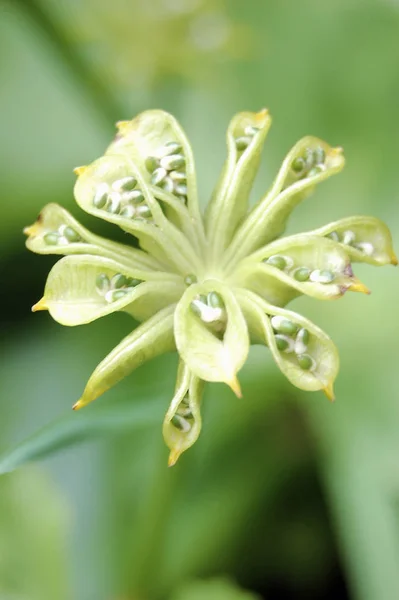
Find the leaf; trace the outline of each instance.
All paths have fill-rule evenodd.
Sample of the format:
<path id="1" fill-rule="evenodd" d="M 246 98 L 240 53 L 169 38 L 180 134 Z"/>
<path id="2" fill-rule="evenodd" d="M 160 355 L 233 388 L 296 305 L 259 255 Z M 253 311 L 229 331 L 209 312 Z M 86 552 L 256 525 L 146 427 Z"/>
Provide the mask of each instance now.
<path id="1" fill-rule="evenodd" d="M 175 315 L 175 335 L 178 352 L 191 371 L 198 377 L 206 381 L 215 381 L 227 383 L 237 395 L 241 394 L 236 374 L 243 365 L 247 357 L 249 349 L 249 341 L 246 323 L 238 303 L 230 289 L 217 280 L 208 280 L 203 283 L 191 285 L 186 291 L 177 305 Z M 209 294 L 213 292 L 219 294 L 223 300 L 226 316 L 225 332 L 219 337 L 193 312 L 192 302 L 202 294 Z"/>
<path id="2" fill-rule="evenodd" d="M 257 293 L 272 304 L 284 305 L 301 293 L 318 299 L 330 299 L 339 298 L 348 290 L 369 293 L 369 291 L 353 274 L 349 258 L 344 248 L 331 240 L 307 234 L 300 234 L 281 239 L 262 248 L 240 263 L 236 270 L 229 279 L 234 284 L 240 287 L 245 287 Z"/>
<path id="3" fill-rule="evenodd" d="M 4 453 L 0 458 L 0 474 L 8 473 L 28 462 L 41 459 L 52 455 L 63 449 L 94 438 L 105 436 L 112 436 L 125 431 L 133 431 L 139 428 L 159 423 L 159 415 L 156 409 L 161 409 L 161 403 L 159 399 L 149 401 L 148 399 L 144 402 L 114 402 L 91 407 L 86 411 L 75 412 L 69 411 L 62 417 L 53 421 Z"/>
<path id="4" fill-rule="evenodd" d="M 291 213 L 299 203 L 313 192 L 316 185 L 333 175 L 341 171 L 344 165 L 344 159 L 341 148 L 333 148 L 320 139 L 312 137 L 305 137 L 297 143 L 287 155 L 273 185 L 263 198 L 253 208 L 244 222 L 238 230 L 224 260 L 224 264 L 228 264 L 233 258 L 237 259 L 245 256 L 273 240 L 283 233 Z M 319 172 L 312 174 L 312 169 L 301 176 L 296 176 L 292 168 L 293 162 L 306 151 L 317 152 L 318 148 L 322 150 L 325 158 Z"/>
<path id="5" fill-rule="evenodd" d="M 267 344 L 277 365 L 290 382 L 298 388 L 308 391 L 323 390 L 330 400 L 334 400 L 333 385 L 339 369 L 339 356 L 335 346 L 327 334 L 307 319 L 292 311 L 273 306 L 262 300 L 254 294 L 246 290 L 239 290 L 237 294 L 247 320 L 251 335 Z M 289 334 L 274 326 L 273 317 L 277 317 L 295 326 L 295 330 Z M 278 350 L 276 334 L 288 344 L 287 350 Z M 309 367 L 301 368 L 299 361 L 304 356 L 309 357 Z M 300 335 L 304 329 L 307 333 L 309 340 L 301 342 Z"/>
<path id="6" fill-rule="evenodd" d="M 394 253 L 391 233 L 385 223 L 374 217 L 352 216 L 329 224 L 313 231 L 308 233 L 315 235 L 320 235 L 329 237 L 339 243 L 354 262 L 363 262 L 377 266 L 383 266 L 389 264 L 398 265 L 398 260 Z"/>
<path id="7" fill-rule="evenodd" d="M 175 349 L 175 343 L 173 333 L 174 306 L 169 306 L 140 325 L 109 353 L 106 357 L 97 367 L 92 374 L 79 401 L 74 405 L 73 409 L 79 409 L 85 406 L 97 398 L 141 365 L 155 357 Z"/>
<path id="8" fill-rule="evenodd" d="M 126 310 L 138 318 L 142 318 L 153 315 L 160 309 L 178 300 L 184 288 L 181 278 L 175 275 L 158 272 L 129 269 L 124 265 L 108 259 L 94 256 L 79 255 L 66 257 L 57 262 L 50 272 L 46 283 L 44 297 L 33 307 L 34 311 L 47 309 L 55 320 L 63 325 L 74 326 L 89 322 L 119 310 Z M 137 312 L 134 304 L 138 301 Z"/>
<path id="9" fill-rule="evenodd" d="M 231 121 L 227 132 L 227 142 L 228 156 L 220 178 L 207 209 L 205 220 L 207 234 L 212 243 L 212 256 L 215 260 L 227 247 L 237 226 L 247 211 L 248 201 L 254 180 L 258 170 L 263 146 L 267 134 L 271 124 L 271 118 L 269 112 L 265 109 L 257 113 L 247 112 L 238 113 Z M 240 150 L 240 141 L 244 147 Z"/>

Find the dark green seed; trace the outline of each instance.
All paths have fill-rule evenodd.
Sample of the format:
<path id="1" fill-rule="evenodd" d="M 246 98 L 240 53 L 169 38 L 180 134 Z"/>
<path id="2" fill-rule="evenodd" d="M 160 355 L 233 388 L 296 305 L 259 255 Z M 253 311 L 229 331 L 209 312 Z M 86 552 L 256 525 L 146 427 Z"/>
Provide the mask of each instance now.
<path id="1" fill-rule="evenodd" d="M 276 345 L 279 351 L 283 351 L 287 349 L 289 345 L 289 343 L 285 336 L 277 334 L 275 337 Z"/>
<path id="2" fill-rule="evenodd" d="M 291 165 L 292 170 L 297 173 L 299 173 L 303 171 L 305 167 L 305 161 L 303 158 L 299 157 L 298 157 L 294 159 Z"/>
<path id="3" fill-rule="evenodd" d="M 266 264 L 268 264 L 281 270 L 285 269 L 287 265 L 287 263 L 286 259 L 282 256 L 278 255 L 274 255 L 265 260 Z"/>
<path id="4" fill-rule="evenodd" d="M 243 151 L 248 147 L 252 140 L 252 138 L 247 136 L 243 136 L 238 138 L 235 140 L 236 147 L 238 151 Z"/>
<path id="5" fill-rule="evenodd" d="M 208 294 L 207 299 L 207 304 L 212 307 L 215 308 L 224 308 L 224 302 L 222 296 L 218 293 L 214 291 L 213 291 Z"/>
<path id="6" fill-rule="evenodd" d="M 301 328 L 298 333 L 297 336 L 297 340 L 301 341 L 303 344 L 307 345 L 309 341 L 310 335 L 308 330 L 304 328 Z"/>
<path id="7" fill-rule="evenodd" d="M 307 354 L 303 354 L 297 356 L 299 366 L 304 370 L 310 370 L 312 367 L 314 363 L 312 357 Z"/>
<path id="8" fill-rule="evenodd" d="M 137 185 L 137 181 L 135 177 L 131 176 L 127 176 L 114 182 L 112 187 L 116 190 L 119 191 L 129 191 L 133 190 L 136 186 Z"/>
<path id="9" fill-rule="evenodd" d="M 167 175 L 167 171 L 165 168 L 159 167 L 161 168 L 158 168 L 152 173 L 151 182 L 154 185 L 158 185 L 164 180 Z"/>
<path id="10" fill-rule="evenodd" d="M 317 164 L 324 164 L 326 156 L 326 154 L 323 148 L 321 147 L 317 147 L 319 148 L 314 149 L 313 154 L 314 162 Z"/>
<path id="11" fill-rule="evenodd" d="M 184 279 L 184 283 L 188 286 L 197 283 L 197 278 L 195 274 L 188 274 Z"/>
<path id="12" fill-rule="evenodd" d="M 145 166 L 147 170 L 149 173 L 153 173 L 159 166 L 159 159 L 156 159 L 158 158 L 152 156 L 148 156 L 145 161 Z"/>
<path id="13" fill-rule="evenodd" d="M 174 415 L 171 420 L 172 425 L 181 431 L 188 432 L 191 428 L 190 424 L 182 417 L 177 416 L 179 415 Z"/>
<path id="14" fill-rule="evenodd" d="M 180 154 L 173 154 L 163 157 L 160 162 L 161 166 L 161 167 L 169 171 L 172 170 L 178 169 L 184 166 L 186 161 L 184 156 Z"/>
<path id="15" fill-rule="evenodd" d="M 72 227 L 68 226 L 63 230 L 63 236 L 70 242 L 78 242 L 82 239 L 81 238 L 77 232 L 72 228 Z"/>
<path id="16" fill-rule="evenodd" d="M 161 154 L 167 155 L 180 153 L 182 150 L 182 145 L 179 143 L 174 141 L 170 141 L 165 144 L 164 148 L 161 152 Z"/>
<path id="17" fill-rule="evenodd" d="M 103 189 L 98 189 L 98 190 L 95 195 L 93 201 L 93 205 L 97 208 L 101 209 L 102 208 L 106 205 L 108 198 L 108 192 Z"/>
<path id="18" fill-rule="evenodd" d="M 291 335 L 295 334 L 298 328 L 296 324 L 291 321 L 290 320 L 280 316 L 273 316 L 271 320 L 272 327 L 277 331 L 284 334 Z"/>
<path id="19" fill-rule="evenodd" d="M 129 278 L 128 277 L 127 282 L 125 285 L 129 287 L 136 287 L 143 281 L 135 278 Z"/>
<path id="20" fill-rule="evenodd" d="M 43 236 L 43 239 L 46 245 L 57 245 L 59 240 L 59 234 L 54 232 L 49 232 Z"/>
<path id="21" fill-rule="evenodd" d="M 111 282 L 111 287 L 115 289 L 116 288 L 121 288 L 125 286 L 127 281 L 126 277 L 122 274 L 119 273 L 112 277 Z"/>
<path id="22" fill-rule="evenodd" d="M 304 282 L 308 280 L 310 276 L 310 272 L 312 271 L 306 267 L 301 267 L 297 269 L 296 269 L 294 273 L 294 279 L 300 282 Z"/>
<path id="23" fill-rule="evenodd" d="M 96 282 L 96 288 L 99 293 L 104 293 L 108 291 L 110 286 L 110 281 L 108 277 L 105 273 L 104 273 L 97 275 Z"/>

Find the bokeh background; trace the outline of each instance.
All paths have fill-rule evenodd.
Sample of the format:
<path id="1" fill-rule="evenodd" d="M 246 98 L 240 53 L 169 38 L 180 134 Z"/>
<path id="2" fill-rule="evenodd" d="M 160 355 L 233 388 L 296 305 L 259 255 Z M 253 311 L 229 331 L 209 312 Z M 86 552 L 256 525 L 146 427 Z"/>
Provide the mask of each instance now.
<path id="1" fill-rule="evenodd" d="M 356 266 L 356 273 L 372 290 L 371 297 L 347 294 L 340 302 L 322 303 L 303 298 L 295 301 L 297 308 L 331 334 L 340 351 L 341 369 L 336 386 L 337 403 L 330 405 L 321 393 L 303 393 L 286 383 L 265 349 L 254 348 L 242 373 L 243 401 L 218 384 L 209 386 L 205 396 L 203 434 L 174 469 L 166 469 L 167 451 L 161 438 L 161 423 L 173 391 L 176 356 L 162 357 L 145 366 L 77 416 L 70 411 L 95 365 L 130 330 L 129 316 L 119 314 L 76 329 L 62 328 L 45 313 L 31 315 L 30 306 L 39 299 L 54 257 L 39 257 L 26 252 L 21 228 L 33 222 L 44 203 L 56 200 L 95 231 L 121 239 L 118 232 L 81 214 L 73 200 L 74 167 L 99 157 L 113 135 L 115 120 L 128 119 L 146 108 L 163 108 L 178 116 L 195 147 L 201 197 L 205 203 L 225 157 L 225 129 L 233 113 L 268 106 L 274 117 L 253 199 L 267 187 L 285 153 L 301 135 L 314 134 L 344 148 L 348 163 L 343 173 L 327 182 L 295 212 L 288 230 L 301 231 L 353 214 L 373 214 L 389 223 L 399 248 L 399 2 L 395 0 L 274 1 L 261 0 L 0 0 L 0 166 L 1 200 L 0 235 L 1 273 L 0 446 L 2 471 L 20 468 L 0 478 L 0 600 L 197 600 L 314 599 L 397 600 L 399 596 L 399 525 L 398 270 Z"/>

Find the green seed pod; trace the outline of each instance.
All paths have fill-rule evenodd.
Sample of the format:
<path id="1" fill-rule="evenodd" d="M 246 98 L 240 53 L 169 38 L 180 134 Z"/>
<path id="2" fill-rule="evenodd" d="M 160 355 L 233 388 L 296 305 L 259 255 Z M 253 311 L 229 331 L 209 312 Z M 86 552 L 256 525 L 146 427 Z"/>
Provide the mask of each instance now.
<path id="1" fill-rule="evenodd" d="M 289 353 L 293 352 L 294 348 L 294 343 L 293 339 L 285 335 L 281 334 L 276 334 L 275 337 L 276 345 L 279 351 L 286 352 L 284 353 Z"/>
<path id="2" fill-rule="evenodd" d="M 296 157 L 291 164 L 291 166 L 292 170 L 296 173 L 301 173 L 305 168 L 305 164 L 306 166 L 305 160 L 301 157 Z"/>
<path id="3" fill-rule="evenodd" d="M 165 168 L 159 167 L 153 171 L 151 179 L 151 183 L 156 186 L 160 186 L 158 185 L 164 180 L 167 175 L 167 171 Z"/>
<path id="4" fill-rule="evenodd" d="M 60 237 L 58 233 L 56 232 L 48 232 L 50 233 L 46 233 L 43 237 L 43 239 L 46 245 L 57 245 Z"/>
<path id="5" fill-rule="evenodd" d="M 309 370 L 313 370 L 315 367 L 315 363 L 311 356 L 307 354 L 302 354 L 297 356 L 298 363 L 300 367 L 304 370 L 308 371 Z"/>
<path id="6" fill-rule="evenodd" d="M 284 334 L 291 335 L 295 334 L 298 328 L 296 324 L 289 320 L 283 317 L 279 316 L 273 316 L 271 319 L 271 324 L 274 330 Z"/>
<path id="7" fill-rule="evenodd" d="M 309 268 L 305 267 L 299 267 L 294 271 L 293 275 L 295 280 L 302 282 L 308 281 L 311 272 Z"/>
<path id="8" fill-rule="evenodd" d="M 81 239 L 79 235 L 72 227 L 68 226 L 66 226 L 63 231 L 62 234 L 69 242 L 74 243 L 81 241 Z"/>
<path id="9" fill-rule="evenodd" d="M 115 181 L 112 185 L 112 189 L 119 192 L 127 191 L 131 191 L 132 190 L 136 187 L 137 183 L 137 179 L 135 177 L 131 176 L 127 176 L 127 177 L 122 178 Z"/>
<path id="10" fill-rule="evenodd" d="M 207 305 L 215 308 L 224 308 L 224 302 L 222 296 L 216 292 L 213 291 L 208 294 L 207 299 Z"/>
<path id="11" fill-rule="evenodd" d="M 185 166 L 186 160 L 185 162 L 185 157 L 181 154 L 174 154 L 163 157 L 160 162 L 161 167 L 169 171 L 181 168 L 181 167 Z"/>
<path id="12" fill-rule="evenodd" d="M 159 166 L 159 159 L 153 156 L 148 156 L 145 161 L 145 166 L 147 170 L 149 173 L 153 173 Z"/>
<path id="13" fill-rule="evenodd" d="M 195 274 L 188 274 L 184 279 L 184 283 L 188 286 L 197 283 L 197 278 Z"/>
<path id="14" fill-rule="evenodd" d="M 98 292 L 100 295 L 104 295 L 110 288 L 110 281 L 108 277 L 105 273 L 101 273 L 103 274 L 98 275 L 96 279 L 96 288 Z"/>
<path id="15" fill-rule="evenodd" d="M 99 209 L 104 208 L 107 203 L 108 199 L 109 186 L 105 183 L 103 183 L 98 186 L 95 194 L 93 200 L 93 205 L 97 208 Z"/>
<path id="16" fill-rule="evenodd" d="M 241 152 L 247 149 L 247 148 L 250 144 L 252 140 L 252 138 L 248 136 L 243 136 L 236 139 L 235 142 L 237 150 Z"/>
<path id="17" fill-rule="evenodd" d="M 287 266 L 287 261 L 285 257 L 280 255 L 273 255 L 265 260 L 266 264 L 268 264 L 279 269 L 280 270 L 284 270 Z"/>
<path id="18" fill-rule="evenodd" d="M 127 283 L 127 279 L 126 278 L 123 274 L 119 273 L 112 277 L 111 282 L 111 288 L 115 289 L 124 287 Z"/>
<path id="19" fill-rule="evenodd" d="M 313 156 L 315 164 L 324 164 L 326 158 L 326 154 L 324 149 L 321 146 L 313 150 Z"/>
<path id="20" fill-rule="evenodd" d="M 321 269 L 317 269 L 313 271 L 312 271 L 310 275 L 310 280 L 313 282 L 325 284 L 331 283 L 334 279 L 335 277 L 333 273 L 329 270 L 324 269 L 320 270 Z"/>

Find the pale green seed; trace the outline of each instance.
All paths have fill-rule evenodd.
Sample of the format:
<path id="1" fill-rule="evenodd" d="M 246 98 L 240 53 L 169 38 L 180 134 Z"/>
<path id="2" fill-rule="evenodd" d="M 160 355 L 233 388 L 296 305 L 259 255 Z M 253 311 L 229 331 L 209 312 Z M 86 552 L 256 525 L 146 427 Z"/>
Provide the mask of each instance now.
<path id="1" fill-rule="evenodd" d="M 250 144 L 252 140 L 252 138 L 247 136 L 241 136 L 243 137 L 236 138 L 235 142 L 237 150 L 240 151 L 244 151 Z"/>
<path id="2" fill-rule="evenodd" d="M 106 294 L 105 299 L 109 302 L 114 302 L 122 298 L 127 295 L 127 290 L 123 289 L 119 289 L 115 290 L 111 290 Z"/>
<path id="3" fill-rule="evenodd" d="M 311 356 L 307 354 L 302 354 L 297 356 L 298 363 L 302 370 L 310 370 L 313 366 L 314 368 L 314 362 Z"/>
<path id="4" fill-rule="evenodd" d="M 158 185 L 164 180 L 167 175 L 167 170 L 164 168 L 160 167 L 160 168 L 155 169 L 152 174 L 151 181 L 152 184 L 157 186 Z"/>
<path id="5" fill-rule="evenodd" d="M 101 186 L 100 185 L 93 199 L 93 204 L 96 208 L 100 209 L 104 207 L 106 205 L 108 198 L 108 186 L 105 188 Z"/>
<path id="6" fill-rule="evenodd" d="M 306 267 L 300 267 L 295 270 L 293 275 L 295 280 L 299 281 L 300 282 L 304 282 L 308 280 L 310 276 L 310 274 L 311 270 Z"/>
<path id="7" fill-rule="evenodd" d="M 334 274 L 329 270 L 325 270 L 327 269 L 321 270 L 318 269 L 311 272 L 310 276 L 310 280 L 313 282 L 325 284 L 331 283 L 334 279 Z"/>
<path id="8" fill-rule="evenodd" d="M 172 179 L 168 176 L 160 183 L 160 187 L 164 190 L 169 193 L 173 193 L 174 189 L 174 183 Z"/>
<path id="9" fill-rule="evenodd" d="M 286 260 L 283 256 L 279 255 L 273 255 L 265 260 L 265 263 L 277 268 L 280 270 L 284 270 L 285 269 L 287 265 L 287 261 Z"/>
<path id="10" fill-rule="evenodd" d="M 161 150 L 160 154 L 163 156 L 167 155 L 180 153 L 182 150 L 182 145 L 179 143 L 174 141 L 170 141 L 165 144 L 165 145 L 163 149 Z"/>
<path id="11" fill-rule="evenodd" d="M 327 237 L 332 240 L 338 242 L 340 241 L 339 235 L 337 231 L 332 231 L 325 237 Z"/>
<path id="12" fill-rule="evenodd" d="M 153 173 L 159 166 L 159 159 L 153 156 L 148 156 L 145 161 L 145 166 L 147 170 L 149 173 Z"/>
<path id="13" fill-rule="evenodd" d="M 139 204 L 145 200 L 143 193 L 139 190 L 134 190 L 132 191 L 123 193 L 122 198 L 123 201 L 132 203 L 133 204 Z"/>
<path id="14" fill-rule="evenodd" d="M 309 341 L 310 335 L 308 330 L 304 328 L 301 328 L 298 333 L 296 339 L 300 341 L 304 344 L 307 345 Z"/>
<path id="15" fill-rule="evenodd" d="M 182 406 L 180 405 L 177 411 L 177 413 L 178 415 L 187 419 L 191 419 L 193 418 L 193 414 L 191 410 L 188 406 Z"/>
<path id="16" fill-rule="evenodd" d="M 173 180 L 177 182 L 182 183 L 186 182 L 187 178 L 187 174 L 185 172 L 181 171 L 178 171 L 174 170 L 176 171 L 172 171 L 169 173 L 169 177 Z"/>
<path id="17" fill-rule="evenodd" d="M 188 274 L 184 279 L 184 283 L 188 286 L 197 283 L 197 278 L 195 274 Z"/>
<path id="18" fill-rule="evenodd" d="M 316 147 L 318 148 L 314 149 L 313 154 L 314 162 L 317 164 L 324 164 L 326 156 L 326 154 L 323 148 L 321 147 Z"/>
<path id="19" fill-rule="evenodd" d="M 177 195 L 176 197 L 182 204 L 186 204 L 187 198 L 186 196 Z"/>
<path id="20" fill-rule="evenodd" d="M 136 212 L 134 207 L 130 205 L 127 205 L 121 210 L 120 215 L 129 218 L 133 218 Z"/>
<path id="21" fill-rule="evenodd" d="M 198 298 L 199 301 L 204 304 L 207 305 L 207 296 L 204 294 L 200 294 Z"/>
<path id="22" fill-rule="evenodd" d="M 97 275 L 96 282 L 96 288 L 97 290 L 101 295 L 108 291 L 110 287 L 110 281 L 108 277 L 105 273 L 104 273 Z"/>
<path id="23" fill-rule="evenodd" d="M 356 238 L 356 236 L 354 232 L 350 230 L 343 232 L 343 241 L 342 239 L 343 244 L 347 245 L 351 245 L 355 242 Z"/>
<path id="24" fill-rule="evenodd" d="M 43 237 L 43 239 L 46 245 L 57 245 L 59 240 L 59 234 L 55 232 L 48 232 L 50 233 L 46 233 Z"/>
<path id="25" fill-rule="evenodd" d="M 81 241 L 81 237 L 79 235 L 72 227 L 68 226 L 67 225 L 63 231 L 63 235 L 68 241 L 72 243 L 75 242 L 75 243 Z"/>
<path id="26" fill-rule="evenodd" d="M 126 283 L 126 278 L 123 274 L 119 273 L 115 275 L 114 275 L 111 280 L 111 287 L 114 289 L 118 288 L 122 288 Z"/>
<path id="27" fill-rule="evenodd" d="M 151 217 L 152 216 L 151 209 L 146 205 L 144 204 L 137 207 L 137 215 L 142 218 L 147 219 Z"/>
<path id="28" fill-rule="evenodd" d="M 251 125 L 249 125 L 245 127 L 244 132 L 246 136 L 255 136 L 260 130 L 259 128 Z"/>
<path id="29" fill-rule="evenodd" d="M 126 278 L 126 281 L 125 286 L 130 288 L 131 287 L 133 288 L 137 286 L 143 281 L 136 278 Z"/>
<path id="30" fill-rule="evenodd" d="M 302 157 L 298 157 L 294 159 L 291 165 L 292 170 L 297 173 L 299 173 L 303 171 L 305 167 L 305 161 Z"/>
<path id="31" fill-rule="evenodd" d="M 309 170 L 314 166 L 314 155 L 312 149 L 308 148 L 305 151 L 304 160 L 306 169 Z"/>
<path id="32" fill-rule="evenodd" d="M 295 334 L 298 328 L 298 326 L 290 320 L 280 316 L 273 316 L 271 320 L 272 327 L 277 331 L 284 334 L 291 335 Z"/>
<path id="33" fill-rule="evenodd" d="M 117 192 L 111 192 L 109 195 L 109 203 L 106 208 L 107 212 L 112 213 L 110 214 L 115 214 L 119 213 L 121 206 L 121 195 Z"/>
<path id="34" fill-rule="evenodd" d="M 180 154 L 171 154 L 173 155 L 166 156 L 161 159 L 160 163 L 162 168 L 167 169 L 165 170 L 169 171 L 181 168 L 181 167 L 185 166 L 186 161 L 184 156 Z"/>
<path id="35" fill-rule="evenodd" d="M 117 191 L 129 191 L 133 190 L 136 187 L 137 183 L 137 179 L 132 176 L 128 176 L 117 180 L 112 184 L 112 188 Z"/>
<path id="36" fill-rule="evenodd" d="M 176 194 L 183 196 L 187 196 L 187 185 L 182 183 L 175 186 L 174 191 L 175 189 Z"/>
<path id="37" fill-rule="evenodd" d="M 225 305 L 222 296 L 218 293 L 214 291 L 213 291 L 208 294 L 207 299 L 207 304 L 212 307 L 215 308 L 224 308 Z"/>

